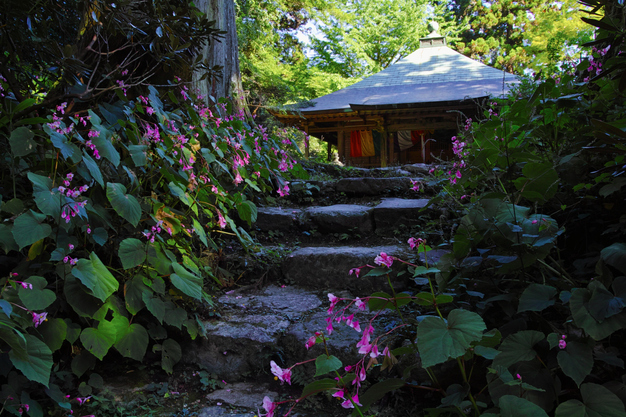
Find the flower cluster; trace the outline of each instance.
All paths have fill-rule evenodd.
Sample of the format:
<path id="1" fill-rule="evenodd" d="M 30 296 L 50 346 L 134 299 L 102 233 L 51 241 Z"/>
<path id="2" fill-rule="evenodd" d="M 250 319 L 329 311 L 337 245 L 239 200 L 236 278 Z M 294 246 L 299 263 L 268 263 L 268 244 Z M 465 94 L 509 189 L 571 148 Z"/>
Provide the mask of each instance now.
<path id="1" fill-rule="evenodd" d="M 163 221 L 159 220 L 156 225 L 151 227 L 151 230 L 149 231 L 144 230 L 142 233 L 147 240 L 152 243 L 154 243 L 156 236 L 162 231 Z M 171 236 L 173 231 L 168 226 L 167 231 L 170 235 Z"/>
<path id="2" fill-rule="evenodd" d="M 388 267 L 389 268 L 391 267 L 395 258 L 392 256 L 390 256 L 383 252 L 382 252 L 375 258 L 374 263 L 378 265 L 384 265 Z"/>
<path id="3" fill-rule="evenodd" d="M 39 313 L 31 312 L 32 317 L 32 321 L 34 325 L 35 329 L 36 328 L 44 322 L 47 321 L 47 317 L 48 313 L 47 312 Z"/>
<path id="4" fill-rule="evenodd" d="M 85 144 L 92 152 L 95 159 L 99 160 L 101 157 L 98 150 L 94 144 L 92 143 L 91 139 L 85 142 Z M 91 130 L 88 134 L 91 138 L 99 136 L 100 132 Z"/>
<path id="5" fill-rule="evenodd" d="M 275 375 L 275 379 L 280 380 L 281 384 L 285 382 L 287 382 L 290 386 L 291 384 L 291 368 L 282 369 L 273 361 L 271 361 L 270 364 L 272 374 Z"/>
<path id="6" fill-rule="evenodd" d="M 595 55 L 599 55 L 601 57 L 605 56 L 610 48 L 610 45 L 609 47 L 602 49 L 595 47 L 592 48 L 592 55 L 589 60 L 591 65 L 587 69 L 589 76 L 584 78 L 584 82 L 589 82 L 591 78 L 602 73 L 602 62 L 595 59 Z"/>

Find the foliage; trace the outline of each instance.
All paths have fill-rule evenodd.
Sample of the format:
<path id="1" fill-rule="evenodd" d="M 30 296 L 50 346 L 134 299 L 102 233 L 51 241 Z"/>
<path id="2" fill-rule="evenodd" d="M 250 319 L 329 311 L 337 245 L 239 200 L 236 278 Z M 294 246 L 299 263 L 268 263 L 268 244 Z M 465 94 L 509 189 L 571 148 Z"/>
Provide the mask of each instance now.
<path id="1" fill-rule="evenodd" d="M 123 357 L 141 361 L 149 350 L 159 355 L 163 369 L 169 372 L 181 358 L 181 349 L 176 340 L 182 330 L 192 338 L 202 335 L 202 326 L 193 310 L 213 303 L 206 289 L 221 283 L 213 274 L 209 253 L 219 249 L 215 234 L 227 233 L 237 237 L 245 246 L 254 243 L 233 216 L 248 224 L 255 221 L 258 195 L 271 192 L 275 183 L 284 188 L 283 172 L 298 170 L 278 139 L 270 136 L 262 127 L 252 126 L 240 116 L 228 115 L 228 105 L 221 104 L 213 111 L 193 101 L 185 86 L 176 94 L 170 92 L 165 103 L 151 86 L 147 97 L 102 104 L 92 110 L 75 112 L 63 102 L 41 128 L 15 116 L 25 104 L 20 102 L 6 117 L 11 134 L 0 137 L 4 147 L 0 240 L 2 249 L 10 258 L 12 267 L 2 279 L 1 320 L 2 344 L 10 365 L 2 392 L 6 410 L 16 415 L 23 403 L 35 408 L 54 402 L 66 410 L 72 406 L 60 390 L 73 390 L 88 378 L 88 371 L 114 350 Z M 92 394 L 87 388 L 78 390 L 82 397 Z"/>
<path id="2" fill-rule="evenodd" d="M 317 375 L 331 374 L 304 387 L 301 398 L 325 390 L 344 400 L 343 407 L 354 408 L 353 415 L 364 415 L 375 401 L 395 390 L 416 390 L 437 394 L 435 403 L 423 410 L 423 415 L 492 416 L 567 416 L 574 415 L 625 416 L 622 348 L 626 331 L 626 245 L 624 241 L 624 130 L 625 57 L 623 47 L 624 8 L 610 2 L 586 2 L 604 11 L 585 20 L 597 28 L 592 55 L 571 72 L 525 84 L 508 99 L 488 101 L 476 119 L 468 119 L 453 143 L 455 161 L 435 171 L 429 185 L 442 190 L 432 204 L 445 205 L 458 214 L 449 240 L 440 245 L 448 251 L 432 266 L 430 249 L 423 240 L 412 238 L 407 242 L 419 252 L 409 261 L 381 253 L 372 264 L 354 268 L 350 274 L 386 277 L 391 292 L 377 292 L 363 299 L 339 298 L 331 294 L 327 332 L 330 336 L 335 322 L 342 322 L 363 334 L 357 346 L 362 357 L 355 365 L 336 364 L 329 369 L 317 367 Z M 415 285 L 408 292 L 396 293 L 390 278 L 398 262 L 406 265 Z M 376 317 L 385 309 L 399 316 L 394 328 L 374 329 Z M 319 330 L 306 345 L 333 343 Z M 359 324 L 359 312 L 366 304 L 375 317 Z M 386 373 L 403 359 L 403 369 Z M 399 333 L 396 342 L 388 336 L 394 332 Z M 327 350 L 320 358 L 331 360 Z"/>
<path id="3" fill-rule="evenodd" d="M 582 23 L 580 19 L 583 15 L 576 0 L 569 0 L 561 2 L 549 2 L 536 0 L 524 1 L 500 1 L 496 2 L 458 0 L 436 1 L 436 11 L 443 24 L 443 32 L 452 34 L 449 41 L 462 53 L 496 68 L 502 68 L 510 72 L 520 74 L 528 67 L 538 71 L 542 69 L 553 73 L 560 64 L 572 60 L 572 54 L 578 51 L 576 46 L 591 39 L 591 30 Z"/>

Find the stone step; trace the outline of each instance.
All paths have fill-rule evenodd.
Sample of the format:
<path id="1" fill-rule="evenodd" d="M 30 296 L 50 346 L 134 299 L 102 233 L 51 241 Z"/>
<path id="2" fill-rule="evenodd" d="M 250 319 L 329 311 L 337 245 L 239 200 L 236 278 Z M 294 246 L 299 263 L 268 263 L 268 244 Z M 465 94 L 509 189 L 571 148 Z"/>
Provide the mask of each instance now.
<path id="1" fill-rule="evenodd" d="M 347 290 L 358 296 L 365 296 L 377 291 L 388 289 L 388 285 L 385 277 L 356 277 L 355 273 L 349 274 L 350 270 L 367 264 L 374 265 L 374 259 L 381 253 L 406 259 L 409 255 L 409 245 L 388 246 L 364 247 L 345 246 L 339 247 L 304 247 L 293 252 L 282 262 L 282 273 L 286 281 L 305 288 L 334 290 L 338 289 Z M 405 288 L 406 284 L 405 280 L 398 280 L 393 284 L 399 289 Z M 367 268 L 363 274 L 367 273 Z"/>
<path id="2" fill-rule="evenodd" d="M 305 346 L 306 341 L 317 331 L 326 331 L 329 302 L 326 292 L 318 293 L 292 286 L 272 286 L 250 292 L 232 292 L 219 298 L 218 302 L 224 307 L 221 317 L 203 323 L 208 337 L 197 340 L 185 348 L 184 360 L 217 375 L 229 383 L 240 381 L 247 375 L 267 375 L 270 380 L 270 361 L 274 360 L 283 366 L 318 356 L 323 350 L 323 346 L 314 346 L 307 350 Z M 332 343 L 328 346 L 330 353 L 347 363 L 358 360 L 356 345 L 362 334 L 344 324 L 336 325 L 332 337 Z M 368 312 L 359 312 L 359 319 L 363 323 L 374 315 Z M 335 292 L 338 297 L 354 298 L 351 294 L 345 291 Z"/>
<path id="3" fill-rule="evenodd" d="M 424 183 L 424 177 L 385 177 L 381 178 L 373 177 L 344 178 L 336 180 L 324 181 L 294 181 L 290 183 L 290 188 L 299 199 L 298 191 L 306 191 L 315 196 L 326 195 L 335 195 L 338 193 L 343 193 L 351 197 L 360 196 L 376 196 L 403 195 L 409 192 L 413 186 L 412 180 Z"/>
<path id="4" fill-rule="evenodd" d="M 333 233 L 356 232 L 362 234 L 374 232 L 388 232 L 393 230 L 401 224 L 410 227 L 419 223 L 422 216 L 420 209 L 426 207 L 429 201 L 428 199 L 415 199 L 383 198 L 381 203 L 375 206 L 370 206 L 351 204 L 341 204 L 323 207 L 312 207 L 299 209 L 268 207 L 262 207 L 258 209 L 258 216 L 255 225 L 257 229 L 265 232 L 269 231 L 308 230 L 315 229 L 322 233 Z"/>

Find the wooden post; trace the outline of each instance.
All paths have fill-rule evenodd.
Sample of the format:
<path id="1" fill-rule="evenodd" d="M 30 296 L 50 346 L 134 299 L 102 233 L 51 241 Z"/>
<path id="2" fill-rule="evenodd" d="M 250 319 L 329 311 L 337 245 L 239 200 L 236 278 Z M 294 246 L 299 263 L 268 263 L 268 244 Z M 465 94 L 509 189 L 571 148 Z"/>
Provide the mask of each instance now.
<path id="1" fill-rule="evenodd" d="M 309 137 L 308 132 L 309 128 L 308 124 L 305 124 L 304 127 L 305 136 L 304 141 L 304 151 L 305 159 L 309 160 Z"/>
<path id="2" fill-rule="evenodd" d="M 382 133 L 383 140 L 381 146 L 381 156 L 380 154 L 381 162 L 381 167 L 384 167 L 383 168 L 387 166 L 388 150 L 388 144 L 389 140 L 388 140 L 390 133 L 386 130 L 388 129 L 383 128 Z"/>
<path id="3" fill-rule="evenodd" d="M 329 162 L 331 161 L 332 151 L 332 146 L 329 140 L 327 143 L 327 162 Z"/>
<path id="4" fill-rule="evenodd" d="M 421 133 L 421 143 L 422 159 L 422 163 L 426 163 L 426 152 L 424 138 L 424 133 Z"/>
<path id="5" fill-rule="evenodd" d="M 339 161 L 343 163 L 345 159 L 345 133 L 343 130 L 339 130 L 338 133 L 338 157 Z"/>

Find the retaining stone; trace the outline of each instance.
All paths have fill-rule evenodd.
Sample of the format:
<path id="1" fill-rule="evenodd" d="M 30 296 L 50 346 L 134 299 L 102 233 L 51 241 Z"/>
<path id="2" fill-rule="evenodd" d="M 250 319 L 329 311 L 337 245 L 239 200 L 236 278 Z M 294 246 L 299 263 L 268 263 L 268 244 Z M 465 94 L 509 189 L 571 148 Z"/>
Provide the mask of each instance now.
<path id="1" fill-rule="evenodd" d="M 375 227 L 378 232 L 385 232 L 390 231 L 403 224 L 409 227 L 418 222 L 421 215 L 420 210 L 428 204 L 429 199 L 417 199 L 411 200 L 396 198 L 385 198 L 380 204 L 373 209 L 373 215 Z"/>
<path id="2" fill-rule="evenodd" d="M 296 222 L 302 211 L 299 209 L 272 207 L 260 207 L 258 210 L 257 220 L 254 226 L 262 231 L 279 230 L 283 231 L 288 230 L 295 226 Z"/>
<path id="3" fill-rule="evenodd" d="M 406 192 L 413 186 L 409 177 L 390 177 L 388 178 L 347 178 L 337 181 L 335 188 L 337 192 L 344 192 L 349 194 L 368 195 L 375 195 L 386 194 L 391 192 L 400 193 Z"/>
<path id="4" fill-rule="evenodd" d="M 304 215 L 304 219 L 310 219 L 314 225 L 323 232 L 332 233 L 350 232 L 356 229 L 359 233 L 367 233 L 372 232 L 373 228 L 371 213 L 371 207 L 356 205 L 341 204 L 325 207 L 315 207 L 305 210 Z"/>

